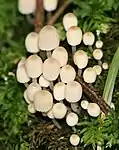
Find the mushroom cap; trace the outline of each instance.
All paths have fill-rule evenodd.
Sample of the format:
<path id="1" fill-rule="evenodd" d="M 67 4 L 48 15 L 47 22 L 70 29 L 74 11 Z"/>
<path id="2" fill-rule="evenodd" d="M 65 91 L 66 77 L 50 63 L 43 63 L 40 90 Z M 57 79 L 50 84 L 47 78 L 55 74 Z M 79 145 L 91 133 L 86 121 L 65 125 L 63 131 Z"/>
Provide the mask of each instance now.
<path id="1" fill-rule="evenodd" d="M 65 90 L 66 86 L 63 82 L 59 82 L 56 84 L 55 85 L 53 89 L 53 94 L 55 99 L 59 101 L 63 100 L 65 98 L 64 93 L 65 95 Z"/>
<path id="2" fill-rule="evenodd" d="M 47 114 L 48 118 L 53 119 L 54 119 L 53 110 L 51 108 L 51 110 L 47 112 Z"/>
<path id="3" fill-rule="evenodd" d="M 19 67 L 24 64 L 25 64 L 25 59 L 22 59 L 18 62 L 17 67 Z"/>
<path id="4" fill-rule="evenodd" d="M 62 103 L 58 103 L 54 104 L 52 111 L 54 116 L 56 119 L 60 119 L 64 118 L 67 112 L 67 107 Z"/>
<path id="5" fill-rule="evenodd" d="M 49 81 L 45 79 L 43 75 L 42 74 L 39 78 L 39 83 L 41 87 L 47 87 L 51 84 L 50 83 Z"/>
<path id="6" fill-rule="evenodd" d="M 33 114 L 36 112 L 35 108 L 33 103 L 30 103 L 28 106 L 28 111 Z"/>
<path id="7" fill-rule="evenodd" d="M 92 67 L 89 67 L 88 69 L 87 67 L 83 73 L 83 78 L 86 83 L 94 83 L 96 79 L 97 75 L 95 71 Z"/>
<path id="8" fill-rule="evenodd" d="M 25 67 L 25 64 L 20 64 L 22 65 L 18 66 L 16 73 L 17 81 L 21 83 L 26 83 L 30 81 L 30 79 L 27 74 Z"/>
<path id="9" fill-rule="evenodd" d="M 60 38 L 57 31 L 55 27 L 51 25 L 47 25 L 45 26 L 40 30 L 39 37 L 39 48 L 44 51 L 50 51 L 54 49 L 59 46 Z"/>
<path id="10" fill-rule="evenodd" d="M 78 115 L 75 113 L 72 112 L 70 113 L 66 116 L 66 122 L 68 125 L 69 126 L 73 126 L 77 125 L 78 121 Z"/>
<path id="11" fill-rule="evenodd" d="M 58 0 L 43 0 L 44 9 L 49 12 L 52 11 L 53 11 L 57 8 Z"/>
<path id="12" fill-rule="evenodd" d="M 37 55 L 33 55 L 29 56 L 26 60 L 25 67 L 26 67 L 26 71 L 29 77 L 34 78 L 35 78 L 39 77 L 42 73 L 42 69 L 43 63 L 41 58 Z"/>
<path id="13" fill-rule="evenodd" d="M 70 142 L 73 146 L 77 146 L 78 145 L 80 141 L 80 137 L 76 134 L 72 134 L 70 137 Z"/>
<path id="14" fill-rule="evenodd" d="M 93 117 L 95 117 L 99 116 L 99 115 L 101 111 L 100 112 L 100 107 L 95 103 L 89 103 L 87 110 L 88 114 Z"/>
<path id="15" fill-rule="evenodd" d="M 60 77 L 62 82 L 67 83 L 74 80 L 76 76 L 76 72 L 74 68 L 70 65 L 66 65 L 62 67 L 60 71 Z"/>
<path id="16" fill-rule="evenodd" d="M 25 101 L 29 104 L 31 103 L 27 95 L 26 89 L 24 92 L 24 97 Z"/>
<path id="17" fill-rule="evenodd" d="M 37 83 L 32 83 L 27 87 L 26 92 L 27 95 L 29 100 L 32 102 L 34 101 L 34 95 L 35 95 L 37 91 L 41 90 L 41 88 L 39 84 Z"/>
<path id="18" fill-rule="evenodd" d="M 18 9 L 21 14 L 26 15 L 30 14 L 34 12 L 35 12 L 36 8 L 36 0 L 29 0 L 29 2 L 26 0 L 18 0 Z"/>
<path id="19" fill-rule="evenodd" d="M 103 56 L 103 53 L 101 49 L 95 49 L 93 52 L 93 57 L 97 60 L 101 60 Z"/>
<path id="20" fill-rule="evenodd" d="M 91 32 L 86 32 L 83 36 L 83 42 L 85 45 L 89 45 L 90 46 L 94 44 L 95 38 L 94 34 Z"/>
<path id="21" fill-rule="evenodd" d="M 87 109 L 88 108 L 89 102 L 86 100 L 82 100 L 81 102 L 81 106 L 83 109 Z"/>
<path id="22" fill-rule="evenodd" d="M 38 41 L 38 33 L 34 32 L 29 33 L 26 37 L 25 42 L 25 44 L 26 50 L 31 53 L 38 53 L 39 52 Z"/>
<path id="23" fill-rule="evenodd" d="M 67 64 L 68 58 L 68 54 L 65 48 L 60 46 L 58 47 L 53 51 L 52 56 L 54 58 L 58 61 L 59 61 L 61 67 Z"/>
<path id="24" fill-rule="evenodd" d="M 63 25 L 66 31 L 71 27 L 73 26 L 77 26 L 78 24 L 78 20 L 76 16 L 72 13 L 68 13 L 64 15 L 63 20 Z"/>
<path id="25" fill-rule="evenodd" d="M 43 68 L 43 74 L 44 78 L 50 81 L 53 81 L 57 79 L 59 75 L 60 71 L 60 63 L 54 58 L 51 57 L 49 58 L 44 61 Z"/>
<path id="26" fill-rule="evenodd" d="M 103 41 L 99 40 L 97 41 L 96 42 L 96 48 L 100 49 L 101 48 L 103 47 Z"/>
<path id="27" fill-rule="evenodd" d="M 37 92 L 36 93 L 34 96 L 34 101 L 35 109 L 40 112 L 47 112 L 52 108 L 53 104 L 53 97 L 51 93 L 49 91 L 45 90 L 40 90 Z"/>
<path id="28" fill-rule="evenodd" d="M 109 68 L 108 63 L 107 64 L 106 62 L 102 64 L 102 68 L 105 70 L 107 70 Z"/>
<path id="29" fill-rule="evenodd" d="M 88 62 L 88 57 L 87 53 L 82 50 L 77 50 L 79 51 L 76 51 L 73 58 L 74 60 L 75 66 L 76 64 L 78 68 L 81 69 L 85 68 L 87 66 Z"/>
<path id="30" fill-rule="evenodd" d="M 82 86 L 80 85 L 81 84 L 76 81 L 70 81 L 72 82 L 68 82 L 66 86 L 65 93 L 65 97 L 67 101 L 71 103 L 75 103 L 79 101 L 81 99 L 82 95 Z"/>
<path id="31" fill-rule="evenodd" d="M 99 75 L 100 75 L 102 71 L 102 69 L 100 65 L 96 65 L 94 66 L 93 67 L 93 68 L 98 76 Z"/>
<path id="32" fill-rule="evenodd" d="M 80 44 L 82 40 L 82 32 L 80 28 L 81 27 L 73 26 L 69 28 L 66 34 L 68 44 L 72 46 L 76 46 Z"/>

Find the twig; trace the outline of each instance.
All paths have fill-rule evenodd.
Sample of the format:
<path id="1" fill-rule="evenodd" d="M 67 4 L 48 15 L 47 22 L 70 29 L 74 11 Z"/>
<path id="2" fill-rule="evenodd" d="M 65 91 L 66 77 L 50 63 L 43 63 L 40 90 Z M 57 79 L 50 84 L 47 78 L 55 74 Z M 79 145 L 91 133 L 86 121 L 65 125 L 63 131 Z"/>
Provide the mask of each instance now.
<path id="1" fill-rule="evenodd" d="M 52 23 L 53 25 L 56 21 L 66 9 L 69 5 L 70 4 L 69 0 L 66 0 L 64 3 L 56 12 L 47 23 L 48 24 L 52 25 Z"/>
<path id="2" fill-rule="evenodd" d="M 89 87 L 89 85 L 83 82 L 83 80 L 79 77 L 77 75 L 76 80 L 82 85 L 84 93 L 89 97 L 91 101 L 98 104 L 102 111 L 106 114 L 110 111 L 110 106 L 104 101 L 102 97 L 97 94 L 93 88 L 94 87 Z"/>

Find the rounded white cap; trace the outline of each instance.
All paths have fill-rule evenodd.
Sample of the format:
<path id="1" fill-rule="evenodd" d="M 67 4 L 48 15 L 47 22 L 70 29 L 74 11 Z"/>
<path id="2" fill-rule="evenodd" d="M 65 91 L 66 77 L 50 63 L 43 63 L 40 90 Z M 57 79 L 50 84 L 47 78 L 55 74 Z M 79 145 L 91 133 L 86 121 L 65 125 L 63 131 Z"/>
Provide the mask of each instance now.
<path id="1" fill-rule="evenodd" d="M 95 38 L 94 34 L 91 32 L 86 32 L 83 36 L 83 42 L 85 45 L 89 45 L 90 46 L 94 44 Z"/>
<path id="2" fill-rule="evenodd" d="M 41 88 L 39 84 L 37 83 L 32 83 L 27 87 L 26 92 L 27 95 L 29 100 L 32 102 L 34 101 L 34 95 L 35 95 L 37 91 L 41 90 Z"/>
<path id="3" fill-rule="evenodd" d="M 72 112 L 70 113 L 66 116 L 66 122 L 68 125 L 69 126 L 73 126 L 77 125 L 78 121 L 78 115 L 75 113 Z"/>
<path id="4" fill-rule="evenodd" d="M 95 117 L 99 116 L 99 115 L 101 111 L 100 112 L 100 107 L 95 103 L 89 103 L 88 108 L 87 110 L 89 115 L 93 117 Z"/>
<path id="5" fill-rule="evenodd" d="M 45 78 L 50 81 L 53 81 L 57 79 L 59 75 L 60 71 L 60 63 L 54 58 L 51 57 L 49 58 L 44 61 L 43 68 L 43 74 L 44 78 Z"/>
<path id="6" fill-rule="evenodd" d="M 82 86 L 80 85 L 81 84 L 76 81 L 70 81 L 72 82 L 68 82 L 66 86 L 65 95 L 66 100 L 71 103 L 75 103 L 79 101 L 81 99 L 82 95 Z"/>
<path id="7" fill-rule="evenodd" d="M 96 65 L 94 66 L 93 67 L 93 68 L 98 76 L 99 75 L 100 75 L 102 71 L 102 69 L 100 65 Z"/>
<path id="8" fill-rule="evenodd" d="M 68 13 L 64 15 L 63 20 L 63 24 L 66 31 L 71 27 L 73 26 L 77 26 L 78 24 L 78 20 L 76 16 L 72 13 Z"/>
<path id="9" fill-rule="evenodd" d="M 42 59 L 37 55 L 33 55 L 29 56 L 26 60 L 26 61 L 25 65 L 26 71 L 29 77 L 33 78 L 37 78 L 38 77 L 42 74 L 42 65 L 43 67 Z"/>
<path id="10" fill-rule="evenodd" d="M 44 51 L 50 51 L 54 49 L 59 46 L 60 38 L 57 31 L 55 27 L 51 25 L 47 25 L 45 26 L 41 29 L 41 30 L 39 34 L 39 48 Z"/>
<path id="11" fill-rule="evenodd" d="M 101 49 L 95 49 L 93 52 L 93 57 L 97 60 L 101 60 L 103 56 L 103 53 Z"/>
<path id="12" fill-rule="evenodd" d="M 47 112 L 47 114 L 48 118 L 53 119 L 54 119 L 53 110 L 51 108 L 51 110 Z"/>
<path id="13" fill-rule="evenodd" d="M 19 67 L 24 64 L 25 64 L 25 59 L 22 59 L 18 62 L 17 67 Z"/>
<path id="14" fill-rule="evenodd" d="M 70 137 L 70 142 L 73 146 L 77 146 L 78 145 L 80 141 L 80 137 L 76 134 L 72 134 Z"/>
<path id="15" fill-rule="evenodd" d="M 52 111 L 54 116 L 56 119 L 60 119 L 64 118 L 67 112 L 67 107 L 62 103 L 58 103 L 54 104 Z"/>
<path id="16" fill-rule="evenodd" d="M 52 56 L 54 58 L 58 61 L 59 61 L 61 67 L 67 64 L 68 58 L 68 54 L 65 48 L 60 46 L 58 47 L 53 51 Z"/>
<path id="17" fill-rule="evenodd" d="M 107 70 L 109 68 L 108 63 L 107 64 L 106 62 L 102 64 L 102 68 L 105 70 Z"/>
<path id="18" fill-rule="evenodd" d="M 83 78 L 86 83 L 94 83 L 96 80 L 97 75 L 95 71 L 92 67 L 90 67 L 86 69 L 85 70 L 83 73 Z"/>
<path id="19" fill-rule="evenodd" d="M 97 41 L 96 42 L 96 48 L 100 49 L 101 48 L 103 47 L 103 41 L 99 40 Z"/>
<path id="20" fill-rule="evenodd" d="M 30 103 L 28 106 L 28 111 L 33 114 L 36 112 L 35 108 L 33 103 Z"/>
<path id="21" fill-rule="evenodd" d="M 60 71 L 60 77 L 62 82 L 67 83 L 74 80 L 76 76 L 76 73 L 74 68 L 70 65 L 66 65 L 62 67 Z"/>
<path id="22" fill-rule="evenodd" d="M 40 90 L 35 94 L 34 98 L 34 102 L 35 108 L 37 111 L 43 112 L 47 112 L 52 108 L 53 104 L 53 99 L 52 94 L 48 91 L 44 90 Z"/>
<path id="23" fill-rule="evenodd" d="M 18 0 L 18 9 L 21 14 L 26 15 L 30 14 L 34 12 L 35 12 L 36 8 L 36 0 L 28 0 L 30 1 L 24 0 Z"/>
<path id="24" fill-rule="evenodd" d="M 25 101 L 29 104 L 31 103 L 27 95 L 26 89 L 24 92 L 24 97 Z"/>
<path id="25" fill-rule="evenodd" d="M 52 11 L 53 11 L 57 8 L 58 2 L 58 0 L 43 0 L 44 9 L 49 12 Z"/>
<path id="26" fill-rule="evenodd" d="M 20 64 L 22 65 L 18 66 L 16 73 L 17 81 L 21 83 L 26 83 L 30 81 L 30 79 L 27 74 L 25 67 L 25 64 Z"/>
<path id="27" fill-rule="evenodd" d="M 26 37 L 25 42 L 25 44 L 26 50 L 31 53 L 38 53 L 39 52 L 38 41 L 38 33 L 34 32 L 29 33 Z"/>
<path id="28" fill-rule="evenodd" d="M 39 78 L 39 83 L 41 87 L 47 87 L 51 84 L 50 83 L 49 81 L 45 79 L 43 75 L 42 74 Z"/>
<path id="29" fill-rule="evenodd" d="M 76 51 L 73 58 L 75 65 L 77 65 L 78 68 L 81 69 L 85 68 L 87 66 L 88 62 L 88 57 L 87 53 L 82 50 L 77 50 L 79 51 Z"/>
<path id="30" fill-rule="evenodd" d="M 53 89 L 54 98 L 59 101 L 63 100 L 65 98 L 64 95 L 66 86 L 63 82 L 59 82 L 56 84 L 55 85 Z"/>
<path id="31" fill-rule="evenodd" d="M 82 100 L 81 102 L 81 106 L 83 109 L 87 109 L 88 108 L 89 102 L 86 100 Z"/>
<path id="32" fill-rule="evenodd" d="M 82 40 L 82 32 L 80 28 L 76 26 L 73 26 L 69 28 L 66 34 L 68 44 L 72 46 L 76 46 L 80 44 Z"/>

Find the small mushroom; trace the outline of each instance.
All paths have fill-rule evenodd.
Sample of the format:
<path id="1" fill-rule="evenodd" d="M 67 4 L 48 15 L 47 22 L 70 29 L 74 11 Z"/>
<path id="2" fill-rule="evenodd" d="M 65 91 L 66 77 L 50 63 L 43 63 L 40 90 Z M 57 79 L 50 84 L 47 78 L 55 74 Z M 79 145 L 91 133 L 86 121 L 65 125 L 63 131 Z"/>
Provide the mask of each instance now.
<path id="1" fill-rule="evenodd" d="M 76 76 L 76 73 L 74 68 L 70 65 L 66 65 L 62 67 L 60 71 L 60 77 L 62 82 L 67 83 L 74 80 Z"/>
<path id="2" fill-rule="evenodd" d="M 85 45 L 92 46 L 94 44 L 95 38 L 94 34 L 91 32 L 86 32 L 83 36 L 83 42 Z"/>
<path id="3" fill-rule="evenodd" d="M 30 103 L 28 106 L 28 111 L 33 114 L 36 112 L 35 108 L 33 103 Z"/>
<path id="4" fill-rule="evenodd" d="M 109 68 L 108 63 L 104 62 L 102 65 L 102 67 L 105 71 L 106 70 Z"/>
<path id="5" fill-rule="evenodd" d="M 50 82 L 49 81 L 45 79 L 43 75 L 42 74 L 39 78 L 39 83 L 41 87 L 46 87 L 50 86 Z"/>
<path id="6" fill-rule="evenodd" d="M 88 114 L 93 117 L 95 117 L 99 116 L 99 115 L 101 111 L 100 112 L 100 107 L 95 103 L 89 103 L 87 110 Z"/>
<path id="7" fill-rule="evenodd" d="M 21 14 L 26 15 L 34 13 L 36 8 L 36 0 L 28 0 L 30 1 L 24 0 L 18 0 L 18 9 Z"/>
<path id="8" fill-rule="evenodd" d="M 67 107 L 62 103 L 58 103 L 54 104 L 53 108 L 52 112 L 53 110 L 53 114 L 56 119 L 60 119 L 64 118 L 67 112 Z"/>
<path id="9" fill-rule="evenodd" d="M 68 82 L 66 86 L 65 93 L 65 97 L 67 101 L 71 103 L 75 103 L 79 101 L 81 99 L 82 95 L 82 86 L 80 85 L 81 84 L 76 81 L 70 81 L 72 82 Z"/>
<path id="10" fill-rule="evenodd" d="M 82 100 L 81 103 L 81 107 L 86 110 L 88 108 L 89 102 L 86 100 Z"/>
<path id="11" fill-rule="evenodd" d="M 51 110 L 47 112 L 47 114 L 48 118 L 53 119 L 54 119 L 53 110 L 51 108 Z"/>
<path id="12" fill-rule="evenodd" d="M 29 77 L 34 78 L 35 78 L 39 77 L 42 73 L 42 64 L 43 66 L 42 59 L 37 55 L 33 55 L 29 56 L 26 60 L 25 66 L 26 70 L 26 71 Z"/>
<path id="13" fill-rule="evenodd" d="M 34 101 L 35 109 L 40 112 L 47 112 L 52 108 L 53 104 L 53 97 L 51 93 L 49 91 L 45 90 L 40 90 L 37 92 L 36 93 L 34 96 Z"/>
<path id="14" fill-rule="evenodd" d="M 96 42 L 96 48 L 99 49 L 103 47 L 103 41 L 99 40 L 97 41 Z"/>
<path id="15" fill-rule="evenodd" d="M 102 69 L 100 65 L 96 65 L 94 66 L 93 67 L 93 68 L 98 76 L 99 75 L 100 75 L 102 71 Z"/>
<path id="16" fill-rule="evenodd" d="M 97 60 L 101 60 L 103 56 L 103 53 L 101 49 L 95 49 L 93 52 L 93 57 Z"/>
<path id="17" fill-rule="evenodd" d="M 53 91 L 54 98 L 58 101 L 60 101 L 64 99 L 66 97 L 64 95 L 66 86 L 63 82 L 59 82 L 54 86 Z"/>
<path id="18" fill-rule="evenodd" d="M 17 67 L 19 67 L 24 64 L 25 64 L 25 59 L 22 59 L 18 62 Z"/>
<path id="19" fill-rule="evenodd" d="M 66 123 L 69 124 L 67 125 L 72 127 L 76 125 L 77 125 L 78 121 L 78 115 L 75 113 L 72 112 L 70 113 L 66 116 Z"/>
<path id="20" fill-rule="evenodd" d="M 53 51 L 52 56 L 54 58 L 58 61 L 59 61 L 61 67 L 67 64 L 68 58 L 68 54 L 65 48 L 60 46 L 58 47 Z"/>
<path id="21" fill-rule="evenodd" d="M 38 41 L 38 33 L 34 32 L 29 33 L 26 37 L 25 42 L 25 44 L 26 50 L 31 53 L 38 53 L 39 52 Z"/>
<path id="22" fill-rule="evenodd" d="M 66 31 L 71 27 L 73 26 L 77 26 L 78 24 L 78 20 L 76 16 L 72 13 L 68 13 L 64 15 L 63 20 L 63 24 Z"/>
<path id="23" fill-rule="evenodd" d="M 86 83 L 94 83 L 96 80 L 97 75 L 95 70 L 91 67 L 85 69 L 83 74 L 83 78 Z"/>
<path id="24" fill-rule="evenodd" d="M 26 89 L 24 92 L 24 97 L 25 101 L 29 104 L 31 103 L 27 95 Z"/>
<path id="25" fill-rule="evenodd" d="M 43 5 L 45 10 L 49 12 L 53 11 L 57 8 L 58 0 L 43 0 Z"/>
<path id="26" fill-rule="evenodd" d="M 80 137 L 76 134 L 72 134 L 70 137 L 70 142 L 73 146 L 77 146 L 78 145 L 80 141 Z"/>

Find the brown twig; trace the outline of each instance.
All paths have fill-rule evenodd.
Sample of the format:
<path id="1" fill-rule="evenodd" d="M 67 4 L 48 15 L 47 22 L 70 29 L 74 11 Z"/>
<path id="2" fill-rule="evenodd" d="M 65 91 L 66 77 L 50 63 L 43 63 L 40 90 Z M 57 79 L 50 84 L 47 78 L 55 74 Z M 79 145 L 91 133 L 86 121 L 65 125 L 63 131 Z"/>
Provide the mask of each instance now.
<path id="1" fill-rule="evenodd" d="M 48 24 L 52 25 L 52 23 L 53 25 L 56 21 L 66 9 L 69 5 L 70 4 L 69 0 L 66 0 L 64 3 L 56 12 L 47 23 Z"/>
<path id="2" fill-rule="evenodd" d="M 105 102 L 101 96 L 99 96 L 99 94 L 95 92 L 96 91 L 92 88 L 94 87 L 89 87 L 89 85 L 83 82 L 83 80 L 79 77 L 77 75 L 76 80 L 82 85 L 84 93 L 89 97 L 91 101 L 98 104 L 103 112 L 106 114 L 110 111 L 110 109 L 109 105 Z"/>

